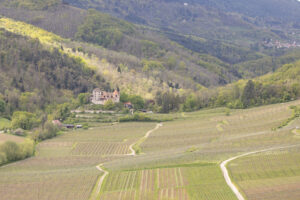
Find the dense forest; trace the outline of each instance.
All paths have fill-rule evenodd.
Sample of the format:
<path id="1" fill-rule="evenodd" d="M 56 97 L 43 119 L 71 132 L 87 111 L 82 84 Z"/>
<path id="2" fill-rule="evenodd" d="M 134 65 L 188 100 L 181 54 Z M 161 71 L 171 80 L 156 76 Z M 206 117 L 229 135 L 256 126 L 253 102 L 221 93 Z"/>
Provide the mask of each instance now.
<path id="1" fill-rule="evenodd" d="M 73 59 L 64 54 L 64 46 L 70 47 L 75 55 L 82 54 L 94 63 L 98 60 L 103 64 L 111 66 L 114 85 L 124 85 L 128 79 L 147 80 L 153 83 L 153 87 L 147 86 L 147 90 L 155 96 L 161 111 L 180 110 L 193 110 L 209 106 L 226 106 L 234 108 L 240 108 L 294 99 L 299 95 L 283 83 L 273 83 L 277 89 L 273 88 L 272 84 L 266 84 L 255 77 L 274 72 L 283 65 L 294 62 L 300 58 L 299 51 L 264 47 L 261 42 L 267 38 L 282 39 L 282 35 L 265 27 L 273 27 L 269 19 L 276 19 L 275 13 L 269 12 L 259 15 L 255 22 L 252 18 L 254 14 L 244 9 L 238 9 L 240 4 L 234 1 L 229 1 L 221 3 L 217 1 L 148 1 L 126 1 L 117 3 L 113 1 L 69 1 L 51 0 L 47 1 L 35 0 L 21 0 L 7 1 L 2 0 L 0 4 L 0 13 L 6 16 L 25 21 L 74 41 L 64 42 L 60 49 L 53 49 L 49 51 L 35 52 L 29 55 L 30 50 L 23 52 L 19 52 L 19 57 L 13 53 L 8 53 L 19 60 L 21 66 L 23 62 L 31 62 L 24 76 L 20 77 L 20 69 L 11 68 L 2 80 L 7 88 L 1 88 L 4 97 L 7 91 L 14 89 L 21 93 L 17 96 L 29 96 L 35 93 L 45 98 L 40 102 L 54 101 L 63 102 L 57 96 L 50 93 L 68 93 L 64 90 L 70 90 L 74 95 L 88 91 L 100 82 L 104 88 L 109 88 L 102 78 L 93 71 L 84 67 L 84 62 L 79 59 Z M 297 16 L 295 7 L 282 21 L 289 19 L 294 23 L 293 17 Z M 251 101 L 246 94 L 249 87 L 258 97 Z M 161 19 L 156 19 L 148 15 L 153 8 Z M 28 79 L 29 74 L 35 74 L 37 70 L 41 75 L 34 76 L 39 80 Z M 50 86 L 43 84 L 35 85 L 41 80 L 45 80 Z M 124 19 L 119 19 L 98 11 L 103 11 Z M 172 103 L 167 106 L 162 103 L 171 99 Z M 285 38 L 294 39 L 287 33 L 283 33 Z M 235 81 L 249 78 L 255 81 Z M 133 21 L 144 26 L 130 23 L 124 20 Z M 296 4 L 289 2 L 287 9 Z M 285 9 L 279 9 L 278 13 L 285 13 Z M 173 20 L 182 22 L 174 26 Z M 224 87 L 212 89 L 212 86 L 224 86 Z M 33 40 L 31 46 L 35 46 L 37 41 Z M 3 46 L 3 50 L 8 51 L 7 46 Z M 47 57 L 55 57 L 50 62 Z M 37 104 L 40 109 L 46 106 Z M 186 30 L 195 31 L 193 35 Z M 9 59 L 5 53 L 3 59 Z M 231 3 L 237 6 L 230 8 Z M 41 55 L 43 59 L 35 59 Z M 65 27 L 61 28 L 62 20 Z M 117 81 L 122 76 L 122 82 Z M 192 91 L 194 95 L 187 95 Z M 20 109 L 21 105 L 14 105 Z M 284 28 L 278 24 L 279 29 Z M 145 12 L 142 17 L 140 12 Z M 268 3 L 264 0 L 262 4 Z M 130 19 L 137 19 L 138 22 Z M 280 4 L 280 0 L 275 3 Z M 263 16 L 265 21 L 261 21 Z M 201 28 L 196 30 L 192 28 Z"/>
<path id="2" fill-rule="evenodd" d="M 82 8 L 86 7 L 77 5 L 85 1 L 74 1 L 70 2 L 64 1 L 47 8 L 40 7 L 40 9 L 34 9 L 0 2 L 0 14 L 19 20 L 27 22 L 55 33 L 66 38 L 101 46 L 109 50 L 120 53 L 117 57 L 123 57 L 122 60 L 117 60 L 116 56 L 112 57 L 110 52 L 103 53 L 104 49 L 99 53 L 95 52 L 95 48 L 91 48 L 84 44 L 74 45 L 75 48 L 83 47 L 84 52 L 91 54 L 96 54 L 103 59 L 107 60 L 118 68 L 127 68 L 148 77 L 158 77 L 159 80 L 171 86 L 177 86 L 184 89 L 188 88 L 197 89 L 202 86 L 208 87 L 229 84 L 241 78 L 253 78 L 275 70 L 282 65 L 289 62 L 281 62 L 274 64 L 274 60 L 286 54 L 287 50 L 269 49 L 265 49 L 261 43 L 264 38 L 280 38 L 273 33 L 266 31 L 260 36 L 255 28 L 255 39 L 244 38 L 237 44 L 223 37 L 222 38 L 201 36 L 187 34 L 183 34 L 179 31 L 162 28 L 153 28 L 152 25 L 142 26 L 133 24 L 94 10 L 87 10 L 73 7 L 69 5 L 75 5 Z M 107 5 L 103 11 L 106 12 L 111 8 L 109 3 L 105 1 L 99 2 L 95 1 L 96 9 L 101 10 L 101 5 Z M 213 32 L 223 33 L 226 34 L 234 29 L 226 29 L 226 31 L 221 31 L 216 28 L 210 31 L 209 36 L 213 36 Z M 161 67 L 147 68 L 144 63 L 153 63 L 154 60 Z M 33 0 L 25 0 L 26 4 L 30 5 Z M 174 2 L 178 6 L 182 6 L 182 2 Z M 206 30 L 209 27 L 214 28 L 206 25 L 202 30 Z M 23 1 L 16 0 L 21 6 Z M 257 70 L 254 66 L 262 66 Z M 163 2 L 171 5 L 173 2 Z M 124 53 L 130 55 L 125 58 Z M 232 33 L 237 38 L 236 33 Z M 132 61 L 134 57 L 135 62 Z"/>
<path id="3" fill-rule="evenodd" d="M 152 0 L 146 1 L 126 0 L 122 1 L 110 0 L 63 0 L 65 2 L 78 7 L 85 8 L 94 8 L 100 11 L 106 12 L 129 21 L 140 24 L 154 26 L 167 31 L 178 32 L 182 34 L 195 35 L 211 39 L 218 39 L 224 41 L 232 41 L 246 45 L 248 41 L 261 40 L 266 37 L 272 37 L 277 38 L 293 36 L 284 29 L 287 28 L 295 28 L 299 27 L 299 20 L 300 6 L 298 0 L 257 0 L 253 1 L 243 0 L 230 0 L 226 1 L 220 0 L 166 0 L 160 1 Z M 259 29 L 266 26 L 274 31 Z"/>
<path id="4" fill-rule="evenodd" d="M 61 53 L 59 49 L 47 49 L 40 44 L 39 41 L 31 39 L 2 30 L 0 30 L 0 99 L 4 100 L 6 105 L 3 111 L 7 116 L 11 116 L 15 110 L 20 110 L 34 113 L 46 109 L 47 105 L 62 103 L 73 97 L 80 93 L 91 91 L 96 86 L 109 87 L 103 78 L 98 75 L 92 70 L 86 67 L 81 60 L 72 58 L 66 55 Z"/>
<path id="5" fill-rule="evenodd" d="M 161 112 L 168 112 L 176 110 L 193 111 L 209 107 L 227 107 L 230 109 L 240 109 L 263 105 L 272 104 L 290 101 L 298 99 L 300 96 L 300 61 L 298 61 L 293 63 L 284 65 L 273 73 L 251 80 L 242 80 L 226 86 L 213 89 L 205 89 L 187 96 L 182 97 L 173 93 L 168 92 L 166 93 L 159 93 L 156 100 L 161 107 Z"/>
<path id="6" fill-rule="evenodd" d="M 10 7 L 21 8 L 26 8 L 32 10 L 43 10 L 51 8 L 56 6 L 60 4 L 61 4 L 62 1 L 60 0 L 46 0 L 48 1 L 40 0 L 21 0 L 23 1 L 17 0 L 2 0 L 6 5 Z"/>

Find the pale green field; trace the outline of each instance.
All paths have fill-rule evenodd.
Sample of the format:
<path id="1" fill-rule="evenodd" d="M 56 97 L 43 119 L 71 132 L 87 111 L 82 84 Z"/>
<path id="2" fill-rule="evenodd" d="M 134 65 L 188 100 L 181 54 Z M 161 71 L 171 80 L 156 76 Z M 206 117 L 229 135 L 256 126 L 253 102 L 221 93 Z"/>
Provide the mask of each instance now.
<path id="1" fill-rule="evenodd" d="M 11 141 L 15 142 L 20 143 L 26 140 L 24 139 L 26 138 L 22 137 L 8 134 L 4 134 L 0 133 L 0 144 L 5 142 L 7 141 Z"/>
<path id="2" fill-rule="evenodd" d="M 130 171 L 119 171 L 111 173 L 106 180 L 101 192 L 100 199 L 108 200 L 111 199 L 136 199 L 140 200 L 149 199 L 161 199 L 159 200 L 168 199 L 178 199 L 182 200 L 193 199 L 197 200 L 216 199 L 222 200 L 225 199 L 234 199 L 234 195 L 227 186 L 218 165 L 216 164 L 197 164 L 193 165 L 177 166 L 165 168 L 158 168 Z"/>
<path id="3" fill-rule="evenodd" d="M 84 131 L 84 130 L 68 132 L 53 139 L 42 142 L 38 145 L 36 156 L 23 161 L 17 162 L 13 164 L 0 168 L 0 199 L 17 200 L 32 200 L 36 199 L 41 200 L 45 199 L 72 200 L 76 199 L 81 200 L 89 199 L 94 186 L 98 179 L 103 174 L 97 170 L 95 166 L 102 162 L 106 162 L 113 159 L 117 159 L 122 157 L 122 155 L 111 155 L 118 151 L 121 154 L 128 153 L 128 149 L 123 148 L 122 151 L 119 147 L 126 146 L 141 137 L 149 130 L 156 126 L 152 123 L 129 123 L 127 124 L 118 124 L 113 126 L 109 125 L 100 125 L 99 127 Z M 95 146 L 103 147 L 103 144 L 116 151 L 111 151 L 101 148 L 95 148 Z M 86 149 L 81 149 L 83 145 Z M 91 147 L 92 151 L 87 147 Z"/>
<path id="4" fill-rule="evenodd" d="M 297 120 L 280 130 L 272 131 L 284 121 L 292 115 L 289 105 L 300 105 L 300 101 L 290 102 L 291 103 L 273 105 L 245 110 L 232 110 L 230 116 L 226 116 L 226 109 L 221 108 L 188 113 L 161 115 L 175 118 L 174 121 L 164 122 L 162 127 L 155 131 L 144 141 L 140 145 L 142 153 L 136 156 L 125 155 L 131 153 L 129 146 L 143 138 L 147 132 L 155 127 L 155 123 L 94 124 L 95 127 L 88 130 L 80 130 L 68 132 L 53 139 L 42 142 L 38 146 L 36 156 L 29 159 L 12 164 L 0 169 L 0 196 L 6 199 L 93 199 L 94 195 L 99 199 L 106 199 L 137 200 L 141 199 L 178 200 L 202 199 L 209 200 L 232 200 L 237 199 L 226 184 L 219 166 L 222 161 L 234 156 L 248 152 L 287 145 L 300 144 L 300 139 L 294 132 Z M 267 190 L 272 191 L 276 188 L 278 195 L 289 193 L 296 200 L 299 196 L 299 148 L 293 150 L 277 151 L 259 154 L 238 159 L 230 163 L 229 167 L 233 179 L 248 199 L 258 199 L 265 192 L 258 189 L 266 189 L 265 199 L 271 199 Z M 95 169 L 100 163 L 104 163 L 104 169 L 110 173 L 105 177 L 99 194 L 95 193 L 95 189 L 99 180 L 103 173 Z M 286 184 L 295 189 L 286 190 Z M 273 168 L 278 164 L 279 168 Z"/>
<path id="5" fill-rule="evenodd" d="M 11 124 L 11 123 L 8 119 L 2 118 L 0 116 L 0 130 L 7 128 L 10 128 Z"/>
<path id="6" fill-rule="evenodd" d="M 300 145 L 299 147 L 257 154 L 239 159 L 228 166 L 230 170 L 233 178 L 237 183 L 243 192 L 249 200 L 293 200 L 300 199 Z"/>

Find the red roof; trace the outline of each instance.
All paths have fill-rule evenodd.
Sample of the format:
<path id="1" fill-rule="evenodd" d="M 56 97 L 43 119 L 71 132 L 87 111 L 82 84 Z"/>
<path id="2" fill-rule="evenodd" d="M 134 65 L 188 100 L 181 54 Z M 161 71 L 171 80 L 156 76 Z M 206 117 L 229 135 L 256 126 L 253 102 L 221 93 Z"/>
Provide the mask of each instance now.
<path id="1" fill-rule="evenodd" d="M 118 95 L 119 93 L 116 89 L 113 94 Z"/>
<path id="2" fill-rule="evenodd" d="M 63 124 L 58 120 L 54 120 L 51 122 L 55 125 L 61 126 Z"/>

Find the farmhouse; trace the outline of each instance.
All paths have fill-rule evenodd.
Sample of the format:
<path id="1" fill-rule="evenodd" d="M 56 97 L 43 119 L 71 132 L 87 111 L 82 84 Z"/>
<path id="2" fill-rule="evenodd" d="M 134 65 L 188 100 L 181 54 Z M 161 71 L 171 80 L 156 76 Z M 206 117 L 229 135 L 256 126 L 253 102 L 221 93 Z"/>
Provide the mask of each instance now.
<path id="1" fill-rule="evenodd" d="M 114 92 L 107 92 L 98 88 L 96 88 L 95 90 L 94 88 L 91 98 L 91 102 L 94 104 L 98 104 L 103 105 L 108 101 L 110 100 L 114 102 L 115 103 L 119 103 L 120 101 L 120 94 L 119 92 L 115 90 Z"/>

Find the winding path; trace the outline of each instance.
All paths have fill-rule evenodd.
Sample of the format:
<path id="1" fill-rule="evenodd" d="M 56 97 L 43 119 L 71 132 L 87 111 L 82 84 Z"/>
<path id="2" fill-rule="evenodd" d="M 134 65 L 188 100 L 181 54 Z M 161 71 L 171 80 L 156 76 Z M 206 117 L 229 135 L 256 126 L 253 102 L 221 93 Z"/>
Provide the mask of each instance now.
<path id="1" fill-rule="evenodd" d="M 98 196 L 101 190 L 102 185 L 105 178 L 105 177 L 110 173 L 102 168 L 104 163 L 102 163 L 96 166 L 96 167 L 99 171 L 104 173 L 101 177 L 97 184 L 97 188 L 93 199 L 97 199 Z M 152 133 L 158 129 L 162 126 L 162 123 L 158 123 L 155 128 L 150 130 L 146 133 L 144 137 L 140 138 L 140 139 L 129 146 L 131 153 L 127 154 L 123 154 L 125 155 L 130 156 L 136 156 L 136 153 L 134 149 L 133 148 L 134 145 L 138 143 L 142 140 L 143 141 L 149 137 L 151 133 Z"/>
<path id="2" fill-rule="evenodd" d="M 102 165 L 104 164 L 101 164 L 95 167 L 100 171 L 104 173 L 101 177 L 99 181 L 97 186 L 95 198 L 94 198 L 95 200 L 100 192 L 101 188 L 101 187 L 105 178 L 109 173 L 109 172 L 103 169 L 102 170 Z"/>
<path id="3" fill-rule="evenodd" d="M 238 199 L 239 200 L 245 200 L 245 199 L 241 193 L 240 193 L 238 189 L 234 184 L 231 179 L 229 175 L 229 173 L 226 167 L 226 165 L 230 162 L 239 158 L 254 154 L 259 153 L 265 152 L 273 150 L 277 150 L 282 149 L 295 147 L 300 146 L 300 144 L 296 145 L 293 145 L 280 147 L 276 147 L 262 150 L 250 152 L 237 156 L 230 158 L 222 162 L 220 165 L 222 171 L 226 182 L 227 184 L 231 189 L 234 193 Z"/>
<path id="4" fill-rule="evenodd" d="M 157 124 L 155 128 L 151 130 L 150 130 L 146 133 L 144 137 L 140 138 L 137 142 L 135 142 L 129 146 L 129 148 L 131 152 L 131 153 L 125 155 L 132 156 L 136 156 L 136 153 L 134 149 L 133 150 L 133 146 L 137 144 L 141 141 L 143 141 L 149 137 L 151 133 L 152 133 L 161 127 L 163 125 L 160 123 L 158 124 Z"/>

